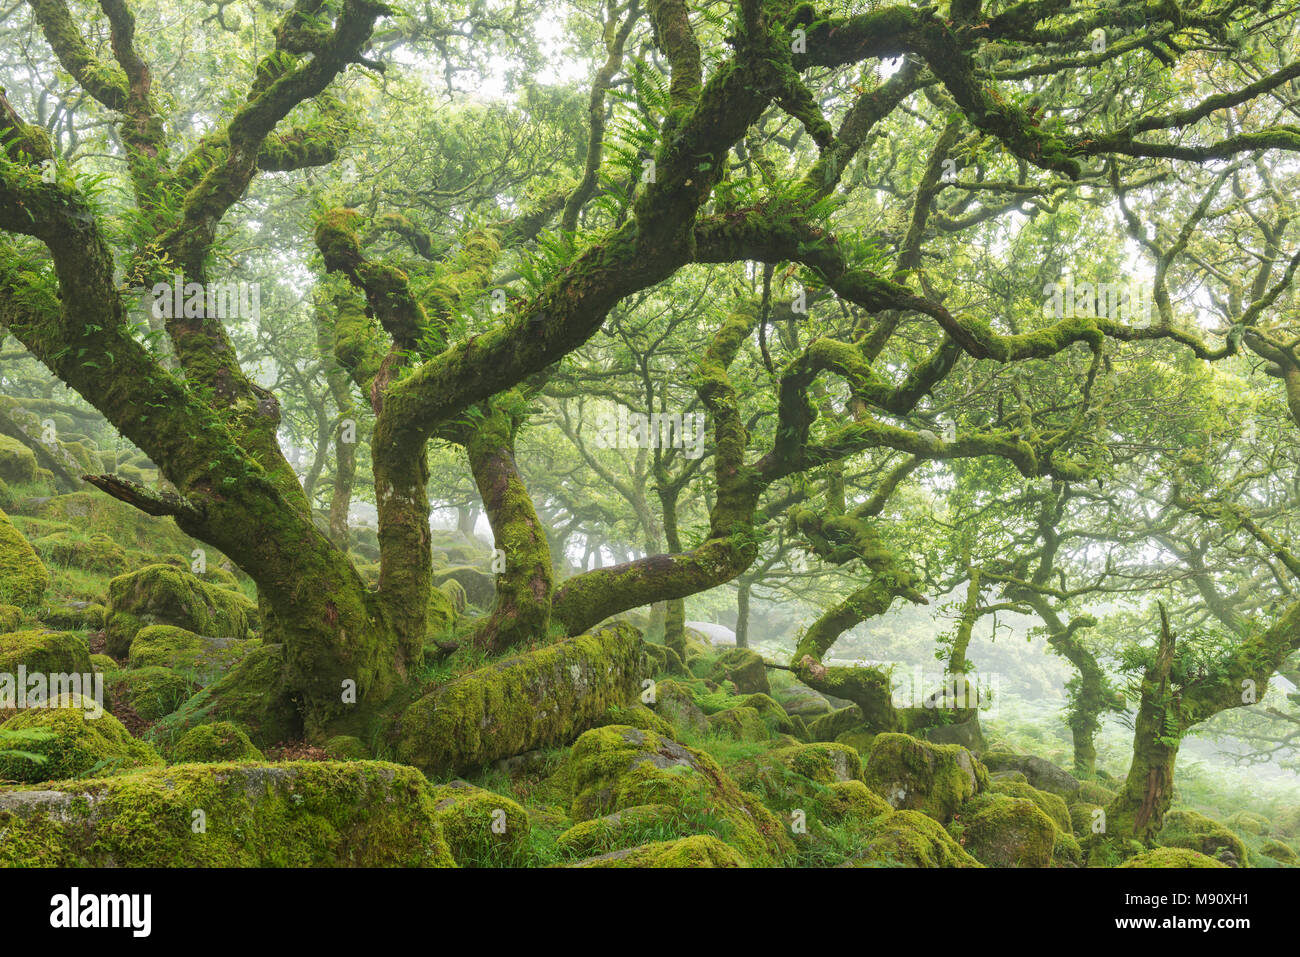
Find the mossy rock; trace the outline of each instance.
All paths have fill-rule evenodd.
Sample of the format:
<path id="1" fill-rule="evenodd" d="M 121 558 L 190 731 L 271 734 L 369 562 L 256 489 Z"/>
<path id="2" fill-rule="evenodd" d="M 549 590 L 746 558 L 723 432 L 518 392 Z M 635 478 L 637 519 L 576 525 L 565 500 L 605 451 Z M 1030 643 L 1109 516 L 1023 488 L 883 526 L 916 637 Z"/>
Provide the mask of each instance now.
<path id="1" fill-rule="evenodd" d="M 74 601 L 64 605 L 46 608 L 42 615 L 42 619 L 48 626 L 69 630 L 99 631 L 103 629 L 106 619 L 107 612 L 103 605 L 87 601 Z"/>
<path id="2" fill-rule="evenodd" d="M 1117 866 L 1124 868 L 1226 868 L 1228 865 L 1193 850 L 1174 847 L 1159 847 L 1136 855 Z"/>
<path id="3" fill-rule="evenodd" d="M 458 584 L 470 603 L 481 609 L 488 609 L 494 604 L 496 591 L 494 576 L 478 568 L 468 565 L 459 564 L 433 570 L 433 583 L 440 588 L 446 581 L 453 581 Z"/>
<path id="4" fill-rule="evenodd" d="M 991 792 L 977 797 L 963 808 L 956 823 L 950 826 L 951 831 L 960 828 L 960 841 L 968 852 L 987 867 L 1045 867 L 1050 866 L 1058 830 L 1050 817 L 1032 800 Z"/>
<path id="5" fill-rule="evenodd" d="M 58 706 L 22 711 L 5 721 L 0 728 L 6 731 L 35 730 L 48 733 L 51 737 L 22 743 L 22 750 L 44 757 L 46 761 L 37 763 L 12 754 L 0 754 L 0 779 L 31 783 L 62 780 L 83 776 L 92 771 L 98 774 L 115 774 L 163 763 L 161 757 L 146 743 L 133 738 L 116 718 L 107 712 L 97 715 L 91 699 L 67 694 L 58 700 Z"/>
<path id="6" fill-rule="evenodd" d="M 1096 781 L 1088 780 L 1080 780 L 1078 788 L 1070 800 L 1076 802 L 1080 802 L 1102 806 L 1108 806 L 1117 795 L 1116 791 Z"/>
<path id="7" fill-rule="evenodd" d="M 584 821 L 632 806 L 661 803 L 683 808 L 702 817 L 716 816 L 718 836 L 738 849 L 749 863 L 759 866 L 776 865 L 793 847 L 782 823 L 752 795 L 745 793 L 711 756 L 650 732 L 626 726 L 609 726 L 588 731 L 577 740 L 570 755 L 566 775 L 572 796 L 570 814 L 575 821 Z"/>
<path id="8" fill-rule="evenodd" d="M 626 706 L 611 706 L 592 726 L 596 727 L 616 724 L 630 726 L 651 731 L 662 736 L 677 740 L 678 736 L 675 728 L 646 705 L 637 702 Z"/>
<path id="9" fill-rule="evenodd" d="M 334 760 L 369 760 L 372 756 L 369 749 L 359 737 L 345 735 L 337 735 L 328 739 L 322 746 L 328 757 Z"/>
<path id="10" fill-rule="evenodd" d="M 761 656 L 752 650 L 745 648 L 732 648 L 724 652 L 712 661 L 706 676 L 717 682 L 731 681 L 740 694 L 770 693 L 766 667 Z"/>
<path id="11" fill-rule="evenodd" d="M 1102 806 L 1085 802 L 1077 802 L 1070 805 L 1068 809 L 1070 814 L 1072 832 L 1086 839 L 1093 833 L 1093 821 L 1101 821 L 1102 817 L 1095 812 L 1104 811 Z"/>
<path id="12" fill-rule="evenodd" d="M 573 858 L 584 858 L 613 851 L 632 848 L 670 838 L 689 836 L 693 833 L 693 825 L 688 816 L 682 809 L 663 804 L 649 804 L 629 807 L 611 814 L 578 823 L 561 834 L 556 841 L 557 850 Z"/>
<path id="13" fill-rule="evenodd" d="M 0 480 L 17 485 L 25 485 L 36 481 L 38 466 L 36 456 L 26 445 L 8 435 L 0 433 Z"/>
<path id="14" fill-rule="evenodd" d="M 820 716 L 807 723 L 811 741 L 835 741 L 841 734 L 855 730 L 862 725 L 862 711 L 855 704 L 851 706 L 834 710 Z"/>
<path id="15" fill-rule="evenodd" d="M 806 725 L 792 718 L 776 700 L 768 694 L 755 693 L 739 697 L 736 702 L 736 706 L 750 708 L 756 711 L 773 734 L 784 734 L 806 739 L 807 731 Z"/>
<path id="16" fill-rule="evenodd" d="M 1009 770 L 1019 771 L 1024 774 L 1028 783 L 1038 789 L 1059 795 L 1069 801 L 1073 799 L 1080 787 L 1080 782 L 1071 774 L 1048 760 L 1032 755 L 1014 753 L 997 748 L 991 748 L 982 755 L 981 759 L 990 772 Z"/>
<path id="17" fill-rule="evenodd" d="M 93 672 L 87 642 L 72 632 L 58 632 L 33 629 L 0 634 L 0 675 L 11 675 L 16 683 L 19 666 L 23 666 L 28 675 L 40 674 L 48 677 L 54 675 L 85 675 Z"/>
<path id="18" fill-rule="evenodd" d="M 832 710 L 830 702 L 816 690 L 800 683 L 796 683 L 772 690 L 772 695 L 788 714 L 802 716 L 807 722 L 829 714 Z"/>
<path id="19" fill-rule="evenodd" d="M 256 606 L 241 593 L 206 583 L 189 573 L 165 564 L 156 564 L 113 579 L 109 587 L 109 614 L 106 624 L 107 652 L 116 657 L 126 657 L 138 631 L 150 625 L 171 625 L 199 635 L 233 639 L 249 638 L 257 619 Z"/>
<path id="20" fill-rule="evenodd" d="M 120 664 L 109 656 L 102 654 L 92 654 L 89 659 L 92 670 L 96 673 L 107 674 L 120 670 Z"/>
<path id="21" fill-rule="evenodd" d="M 650 674 L 655 676 L 665 675 L 684 674 L 686 667 L 677 651 L 664 645 L 647 642 L 645 649 L 649 663 Z"/>
<path id="22" fill-rule="evenodd" d="M 863 725 L 855 728 L 841 733 L 836 736 L 834 742 L 853 748 L 861 755 L 869 755 L 878 732 L 867 729 Z"/>
<path id="23" fill-rule="evenodd" d="M 929 725 L 923 732 L 923 736 L 926 740 L 940 744 L 957 744 L 965 747 L 977 756 L 983 753 L 986 747 L 978 715 L 961 722 Z"/>
<path id="24" fill-rule="evenodd" d="M 425 778 L 414 768 L 379 762 L 299 762 L 284 764 L 190 764 L 104 779 L 55 785 L 44 791 L 0 791 L 0 830 L 9 838 L 0 844 L 0 866 L 109 867 L 411 867 L 454 866 Z"/>
<path id="25" fill-rule="evenodd" d="M 1259 853 L 1280 863 L 1290 866 L 1300 865 L 1300 857 L 1295 850 L 1283 842 L 1275 840 L 1267 840 L 1260 845 Z"/>
<path id="26" fill-rule="evenodd" d="M 1244 841 L 1225 826 L 1198 812 L 1181 809 L 1170 811 L 1165 817 L 1156 841 L 1162 846 L 1189 849 L 1222 860 L 1226 863 L 1244 866 L 1248 863 L 1248 854 Z"/>
<path id="27" fill-rule="evenodd" d="M 848 746 L 836 743 L 811 743 L 775 750 L 771 756 L 793 772 L 815 783 L 828 786 L 834 783 L 861 780 L 863 771 L 862 761 L 857 751 Z"/>
<path id="28" fill-rule="evenodd" d="M 463 613 L 468 605 L 468 598 L 465 589 L 457 580 L 449 578 L 437 586 L 438 590 L 449 600 L 456 615 Z"/>
<path id="29" fill-rule="evenodd" d="M 105 686 L 110 710 L 120 709 L 121 705 L 125 704 L 145 721 L 154 721 L 173 712 L 192 696 L 197 689 L 193 681 L 184 675 L 163 667 L 151 666 L 146 668 L 124 671 L 115 670 L 105 675 Z"/>
<path id="30" fill-rule="evenodd" d="M 128 558 L 125 550 L 106 534 L 96 534 L 85 537 L 66 532 L 58 532 L 32 540 L 31 545 L 46 564 L 58 567 L 71 568 L 111 575 L 119 575 L 128 569 Z"/>
<path id="31" fill-rule="evenodd" d="M 458 617 L 458 613 L 453 600 L 441 587 L 430 588 L 427 612 L 426 638 L 430 640 L 440 637 L 453 628 Z"/>
<path id="32" fill-rule="evenodd" d="M 704 732 L 709 729 L 708 718 L 698 705 L 689 688 L 680 682 L 669 679 L 654 682 L 655 698 L 652 706 L 658 715 L 664 718 L 677 729 L 684 731 Z"/>
<path id="33" fill-rule="evenodd" d="M 264 761 L 264 755 L 253 744 L 242 728 L 228 720 L 194 727 L 181 737 L 174 748 L 171 757 L 174 764 L 205 763 L 217 763 L 241 761 Z"/>
<path id="34" fill-rule="evenodd" d="M 151 516 L 130 505 L 95 490 L 54 496 L 40 503 L 33 511 L 34 516 L 52 523 L 65 523 L 83 534 L 106 534 L 124 548 L 138 550 L 157 556 L 172 554 L 190 556 L 196 543 L 169 518 Z M 223 559 L 220 553 L 205 546 L 207 564 L 216 565 Z M 58 526 L 51 524 L 50 531 Z"/>
<path id="35" fill-rule="evenodd" d="M 947 823 L 963 802 L 989 787 L 988 773 L 983 765 L 965 748 L 958 745 L 937 745 L 898 733 L 881 733 L 873 741 L 863 774 L 865 782 L 884 797 L 894 809 L 922 811 L 941 823 Z"/>
<path id="36" fill-rule="evenodd" d="M 132 640 L 128 655 L 129 668 L 165 667 L 190 676 L 200 685 L 206 685 L 229 670 L 245 656 L 260 645 L 260 640 L 212 637 L 196 634 L 185 629 L 170 625 L 151 625 L 140 629 Z"/>
<path id="37" fill-rule="evenodd" d="M 33 609 L 39 607 L 50 582 L 49 573 L 28 541 L 12 523 L 4 512 L 0 510 L 0 603 Z"/>
<path id="38" fill-rule="evenodd" d="M 1005 780 L 991 782 L 990 790 L 994 793 L 1002 794 L 1033 801 L 1055 824 L 1059 829 L 1068 834 L 1074 832 L 1070 812 L 1063 798 L 1058 795 L 1036 789 L 1029 784 Z"/>
<path id="39" fill-rule="evenodd" d="M 21 608 L 14 605 L 0 604 L 0 634 L 18 631 L 24 619 L 24 614 Z"/>
<path id="40" fill-rule="evenodd" d="M 734 707 L 709 715 L 707 719 L 711 733 L 720 737 L 725 737 L 738 741 L 758 742 L 771 740 L 772 732 L 756 709 L 748 707 Z"/>
<path id="41" fill-rule="evenodd" d="M 1256 836 L 1268 836 L 1271 828 L 1271 821 L 1262 815 L 1247 811 L 1239 811 L 1226 820 L 1225 824 L 1238 834 L 1248 834 Z"/>
<path id="42" fill-rule="evenodd" d="M 640 633 L 626 623 L 615 623 L 527 653 L 507 658 L 451 681 L 411 704 L 403 714 L 396 730 L 397 759 L 433 774 L 470 769 L 509 756 L 538 748 L 565 744 L 601 718 L 611 706 L 626 706 L 638 700 L 645 664 Z"/>
<path id="43" fill-rule="evenodd" d="M 435 812 L 453 856 L 461 867 L 518 865 L 524 862 L 529 846 L 531 823 L 527 813 L 516 801 L 460 780 L 432 788 Z"/>
<path id="44" fill-rule="evenodd" d="M 1077 839 L 1071 834 L 1059 830 L 1056 832 L 1051 857 L 1051 866 L 1059 868 L 1071 868 L 1083 866 L 1084 857 L 1082 847 Z"/>
<path id="45" fill-rule="evenodd" d="M 1272 821 L 1273 832 L 1292 839 L 1300 839 L 1300 806 L 1287 806 L 1279 809 L 1274 813 Z"/>
<path id="46" fill-rule="evenodd" d="M 867 828 L 862 848 L 839 866 L 849 867 L 969 868 L 983 866 L 962 848 L 943 827 L 930 817 L 918 811 L 902 810 L 878 817 Z"/>
<path id="47" fill-rule="evenodd" d="M 168 751 L 189 728 L 218 721 L 231 721 L 246 729 L 253 743 L 261 747 L 297 740 L 302 736 L 302 719 L 285 689 L 283 646 L 258 644 L 226 674 L 188 699 L 173 713 L 164 717 L 147 732 L 146 737 Z"/>
<path id="48" fill-rule="evenodd" d="M 671 841 L 659 842 L 628 849 L 619 850 L 574 863 L 570 867 L 665 868 L 737 868 L 750 866 L 739 852 L 716 838 L 708 835 L 696 835 Z"/>

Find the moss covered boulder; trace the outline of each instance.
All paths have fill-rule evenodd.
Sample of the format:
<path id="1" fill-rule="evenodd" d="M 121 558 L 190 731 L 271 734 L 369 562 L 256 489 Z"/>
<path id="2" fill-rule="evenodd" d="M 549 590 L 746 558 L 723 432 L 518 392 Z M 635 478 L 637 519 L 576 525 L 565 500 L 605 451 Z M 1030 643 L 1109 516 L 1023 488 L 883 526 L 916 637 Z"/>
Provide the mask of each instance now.
<path id="1" fill-rule="evenodd" d="M 31 543 L 34 549 L 44 562 L 52 566 L 116 575 L 124 572 L 129 568 L 127 552 L 111 538 L 103 534 L 96 534 L 86 537 L 61 531 L 34 539 Z"/>
<path id="2" fill-rule="evenodd" d="M 651 707 L 678 730 L 702 732 L 708 730 L 709 725 L 707 716 L 697 703 L 689 688 L 685 685 L 672 679 L 655 681 L 654 690 L 654 701 Z"/>
<path id="3" fill-rule="evenodd" d="M 35 455 L 26 445 L 6 434 L 0 434 L 0 479 L 7 483 L 18 484 L 29 484 L 36 480 L 38 465 Z"/>
<path id="4" fill-rule="evenodd" d="M 1166 815 L 1156 840 L 1161 846 L 1190 849 L 1220 860 L 1226 864 L 1245 866 L 1248 861 L 1246 846 L 1240 838 L 1225 826 L 1198 812 L 1187 810 L 1173 810 Z"/>
<path id="5" fill-rule="evenodd" d="M 0 866 L 157 867 L 329 867 L 454 866 L 426 780 L 413 768 L 379 762 L 299 762 L 287 764 L 191 764 L 106 779 L 61 784 L 46 790 L 0 792 L 0 829 L 9 839 L 0 843 Z"/>
<path id="6" fill-rule="evenodd" d="M 670 838 L 689 836 L 698 828 L 687 811 L 664 804 L 649 804 L 629 807 L 611 814 L 578 823 L 561 834 L 556 841 L 557 850 L 572 858 L 584 858 L 613 851 L 632 848 Z"/>
<path id="7" fill-rule="evenodd" d="M 1032 800 L 991 792 L 980 796 L 967 804 L 950 827 L 951 832 L 959 832 L 959 839 L 966 851 L 987 867 L 1048 867 L 1051 863 L 1058 830 L 1050 817 Z"/>
<path id="8" fill-rule="evenodd" d="M 120 710 L 124 704 L 146 721 L 154 721 L 173 712 L 192 696 L 198 688 L 191 679 L 170 669 L 159 667 L 147 667 L 135 670 L 110 672 L 105 678 L 106 699 L 110 710 Z"/>
<path id="9" fill-rule="evenodd" d="M 1058 795 L 1039 790 L 1026 783 L 1002 780 L 990 782 L 990 792 L 1030 800 L 1051 819 L 1058 828 L 1068 834 L 1074 831 L 1071 815 L 1064 799 Z"/>
<path id="10" fill-rule="evenodd" d="M 194 727 L 219 721 L 232 721 L 246 730 L 254 744 L 264 747 L 299 739 L 303 733 L 301 716 L 285 689 L 283 646 L 258 644 L 228 672 L 212 684 L 199 691 L 149 729 L 146 736 L 168 752 L 186 731 Z"/>
<path id="11" fill-rule="evenodd" d="M 397 759 L 433 774 L 467 769 L 537 748 L 567 743 L 602 717 L 611 706 L 626 706 L 638 700 L 645 663 L 640 633 L 626 623 L 615 623 L 531 652 L 507 658 L 445 684 L 412 704 L 402 715 L 396 731 Z"/>
<path id="12" fill-rule="evenodd" d="M 249 638 L 257 620 L 256 605 L 241 593 L 206 583 L 189 573 L 165 564 L 156 564 L 113 579 L 109 587 L 109 604 L 106 632 L 108 653 L 119 658 L 126 657 L 137 632 L 150 625 L 172 625 L 198 635 L 235 639 Z"/>
<path id="13" fill-rule="evenodd" d="M 795 683 L 772 691 L 772 695 L 788 714 L 802 716 L 807 722 L 832 712 L 831 704 L 823 695 L 811 688 L 800 683 Z"/>
<path id="14" fill-rule="evenodd" d="M 21 608 L 14 605 L 0 603 L 0 634 L 17 631 L 24 619 L 24 614 Z"/>
<path id="15" fill-rule="evenodd" d="M 776 750 L 771 755 L 792 772 L 818 784 L 824 785 L 861 779 L 863 771 L 860 755 L 849 746 L 835 743 L 810 743 Z"/>
<path id="16" fill-rule="evenodd" d="M 986 769 L 967 749 L 958 745 L 938 745 L 895 732 L 875 735 L 864 770 L 864 780 L 896 809 L 922 811 L 941 823 L 947 823 L 963 802 L 986 789 L 990 783 Z"/>
<path id="17" fill-rule="evenodd" d="M 528 849 L 531 826 L 527 812 L 514 800 L 461 781 L 452 782 L 432 788 L 435 813 L 454 858 L 461 867 L 518 865 L 524 863 Z"/>
<path id="18" fill-rule="evenodd" d="M 773 734 L 757 710 L 749 707 L 734 707 L 717 712 L 708 716 L 709 730 L 713 734 L 739 741 L 758 742 L 770 740 Z"/>
<path id="19" fill-rule="evenodd" d="M 853 867 L 965 868 L 981 866 L 978 861 L 965 851 L 942 826 L 930 817 L 918 811 L 902 810 L 878 817 L 868 828 L 861 848 L 839 866 Z"/>
<path id="20" fill-rule="evenodd" d="M 574 744 L 566 773 L 572 796 L 570 814 L 575 821 L 587 820 L 637 805 L 668 804 L 698 816 L 700 825 L 739 850 L 749 863 L 759 866 L 774 865 L 793 848 L 783 823 L 753 795 L 742 790 L 711 756 L 650 732 L 626 726 L 609 726 L 588 731 Z M 710 817 L 716 821 L 715 825 L 706 824 Z"/>
<path id="21" fill-rule="evenodd" d="M 24 608 L 34 608 L 40 605 L 44 594 L 50 583 L 49 573 L 28 541 L 15 527 L 4 512 L 0 510 L 0 602 Z"/>
<path id="22" fill-rule="evenodd" d="M 1003 771 L 1019 771 L 1024 774 L 1028 783 L 1037 789 L 1060 795 L 1068 801 L 1073 799 L 1080 787 L 1080 782 L 1071 774 L 1048 760 L 1032 755 L 1025 755 L 1002 749 L 990 749 L 980 757 L 990 772 Z"/>
<path id="23" fill-rule="evenodd" d="M 1259 853 L 1279 863 L 1289 866 L 1295 866 L 1300 865 L 1300 857 L 1295 850 L 1283 842 L 1275 840 L 1267 840 L 1260 845 Z"/>
<path id="24" fill-rule="evenodd" d="M 740 694 L 770 693 L 767 671 L 760 654 L 746 648 L 733 648 L 720 654 L 710 665 L 708 677 L 715 682 L 731 681 Z"/>
<path id="25" fill-rule="evenodd" d="M 578 862 L 569 866 L 576 867 L 659 868 L 736 868 L 749 866 L 747 861 L 733 848 L 714 837 L 707 835 L 697 835 L 670 841 L 653 843 L 634 848 L 615 851 Z"/>
<path id="26" fill-rule="evenodd" d="M 180 738 L 172 752 L 172 761 L 177 764 L 200 763 L 217 763 L 239 761 L 263 761 L 265 756 L 253 744 L 242 728 L 231 722 L 223 721 L 199 726 L 191 729 Z"/>
<path id="27" fill-rule="evenodd" d="M 147 743 L 135 740 L 115 717 L 105 711 L 94 718 L 96 712 L 89 699 L 70 694 L 59 699 L 60 706 L 27 710 L 16 714 L 0 725 L 6 731 L 35 730 L 47 734 L 43 739 L 23 742 L 22 750 L 44 757 L 40 764 L 15 755 L 0 755 L 0 779 L 22 782 L 56 781 L 83 776 L 90 772 L 106 775 L 162 764 L 162 759 Z"/>
<path id="28" fill-rule="evenodd" d="M 225 672 L 261 643 L 256 639 L 242 639 L 215 637 L 200 635 L 174 625 L 150 625 L 140 629 L 132 640 L 128 654 L 128 663 L 130 668 L 163 667 L 188 675 L 200 685 L 208 684 Z"/>
<path id="29" fill-rule="evenodd" d="M 44 675 L 65 674 L 83 675 L 93 672 L 87 643 L 76 634 L 69 632 L 54 632 L 34 629 L 0 634 L 0 675 L 17 675 L 19 666 L 24 666 L 28 675 L 39 673 Z"/>
<path id="30" fill-rule="evenodd" d="M 1122 868 L 1226 868 L 1228 865 L 1195 851 L 1183 848 L 1160 847 L 1133 856 L 1118 866 Z"/>
<path id="31" fill-rule="evenodd" d="M 855 704 L 834 710 L 815 718 L 808 723 L 809 735 L 812 741 L 832 742 L 842 734 L 853 731 L 861 726 L 863 722 L 861 709 Z"/>
<path id="32" fill-rule="evenodd" d="M 1247 811 L 1240 811 L 1228 818 L 1225 824 L 1235 832 L 1239 834 L 1248 834 L 1256 836 L 1266 836 L 1270 833 L 1271 821 L 1262 815 Z"/>

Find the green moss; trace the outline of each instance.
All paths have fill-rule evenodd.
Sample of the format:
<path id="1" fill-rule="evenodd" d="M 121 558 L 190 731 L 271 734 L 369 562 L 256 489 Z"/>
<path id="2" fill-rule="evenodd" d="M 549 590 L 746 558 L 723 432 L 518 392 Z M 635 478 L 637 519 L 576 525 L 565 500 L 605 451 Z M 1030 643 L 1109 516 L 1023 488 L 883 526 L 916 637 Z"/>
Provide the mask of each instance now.
<path id="1" fill-rule="evenodd" d="M 592 820 L 580 822 L 562 833 L 556 840 L 557 850 L 571 857 L 578 858 L 629 848 L 670 838 L 689 836 L 698 830 L 698 825 L 684 809 L 662 804 L 632 806 Z"/>
<path id="2" fill-rule="evenodd" d="M 197 690 L 193 682 L 186 676 L 162 667 L 151 666 L 135 670 L 109 672 L 105 678 L 106 704 L 112 710 L 121 710 L 122 705 L 126 705 L 145 721 L 154 721 L 176 710 Z"/>
<path id="3" fill-rule="evenodd" d="M 1026 783 L 1001 780 L 991 782 L 990 788 L 992 792 L 1030 800 L 1051 819 L 1058 828 L 1069 835 L 1073 829 L 1070 813 L 1064 800 L 1058 795 L 1036 789 Z"/>
<path id="4" fill-rule="evenodd" d="M 185 765 L 106 779 L 59 785 L 41 792 L 0 791 L 0 829 L 10 837 L 0 844 L 0 866 L 76 866 L 191 867 L 454 866 L 425 778 L 412 768 L 377 762 L 299 762 L 287 764 L 221 764 Z"/>
<path id="5" fill-rule="evenodd" d="M 672 868 L 748 867 L 748 863 L 736 850 L 714 837 L 707 835 L 696 835 L 671 841 L 654 843 L 634 848 L 616 851 L 579 862 L 570 866 L 579 867 Z"/>
<path id="6" fill-rule="evenodd" d="M 327 740 L 323 747 L 327 755 L 333 760 L 368 760 L 371 756 L 370 751 L 360 739 L 354 736 L 344 735 L 337 735 Z"/>
<path id="7" fill-rule="evenodd" d="M 651 733 L 627 726 L 609 726 L 588 731 L 574 744 L 566 775 L 572 793 L 571 816 L 578 822 L 637 805 L 662 804 L 714 812 L 720 821 L 715 836 L 737 848 L 751 864 L 766 866 L 776 864 L 793 848 L 783 824 L 753 796 L 743 791 L 709 755 Z"/>
<path id="8" fill-rule="evenodd" d="M 656 712 L 662 716 L 680 731 L 704 732 L 709 728 L 707 717 L 686 685 L 671 679 L 666 679 L 655 682 L 655 701 L 653 705 Z"/>
<path id="9" fill-rule="evenodd" d="M 1257 836 L 1268 836 L 1272 823 L 1262 815 L 1247 811 L 1239 811 L 1226 820 L 1226 825 L 1239 834 L 1249 834 Z"/>
<path id="10" fill-rule="evenodd" d="M 766 741 L 771 739 L 772 733 L 757 710 L 749 707 L 733 707 L 707 716 L 711 734 L 731 738 L 738 741 Z"/>
<path id="11" fill-rule="evenodd" d="M 435 813 L 454 857 L 461 867 L 518 865 L 524 863 L 529 845 L 531 826 L 527 812 L 516 802 L 511 799 L 461 781 L 454 782 L 433 788 Z"/>
<path id="12" fill-rule="evenodd" d="M 972 857 L 933 819 L 919 811 L 903 810 L 880 816 L 870 824 L 863 841 L 863 847 L 840 866 L 847 867 L 902 867 L 925 868 L 954 867 L 980 867 L 980 863 Z"/>
<path id="13" fill-rule="evenodd" d="M 172 762 L 177 764 L 198 763 L 218 763 L 236 761 L 262 761 L 265 757 L 252 743 L 246 733 L 236 724 L 225 720 L 192 728 L 181 737 L 172 752 Z"/>
<path id="14" fill-rule="evenodd" d="M 173 713 L 164 717 L 148 731 L 146 736 L 167 751 L 190 728 L 217 721 L 231 721 L 246 729 L 252 741 L 261 747 L 297 740 L 302 736 L 302 718 L 285 691 L 283 645 L 258 645 L 222 677 L 190 698 Z"/>
<path id="15" fill-rule="evenodd" d="M 199 635 L 185 629 L 170 625 L 151 625 L 140 629 L 129 646 L 128 661 L 130 668 L 164 667 L 190 676 L 200 685 L 208 684 L 227 671 L 260 645 L 260 640 L 209 637 Z"/>
<path id="16" fill-rule="evenodd" d="M 677 740 L 678 736 L 676 729 L 647 706 L 636 702 L 626 706 L 611 706 L 592 726 L 596 727 L 614 724 L 630 726 L 652 731 L 661 736 Z"/>
<path id="17" fill-rule="evenodd" d="M 167 565 L 156 564 L 113 579 L 109 588 L 109 614 L 106 625 L 107 649 L 112 656 L 125 657 L 138 630 L 149 625 L 160 624 L 175 626 L 200 635 L 241 640 L 249 637 L 257 617 L 256 606 L 240 593 L 206 583 L 192 575 Z"/>
<path id="18" fill-rule="evenodd" d="M 102 674 L 106 674 L 116 671 L 120 668 L 119 664 L 111 657 L 103 654 L 91 654 L 89 661 L 94 672 Z"/>
<path id="19" fill-rule="evenodd" d="M 1249 860 L 1245 844 L 1237 835 L 1221 824 L 1197 812 L 1188 810 L 1172 810 L 1165 816 L 1162 827 L 1156 839 L 1162 846 L 1189 849 L 1217 859 L 1226 852 L 1231 853 L 1235 863 L 1245 866 Z"/>
<path id="20" fill-rule="evenodd" d="M 4 512 L 0 510 L 0 602 L 25 608 L 35 608 L 39 606 L 43 596 L 50 583 L 50 575 L 27 540 L 14 526 Z"/>
<path id="21" fill-rule="evenodd" d="M 566 742 L 601 718 L 612 705 L 625 706 L 636 700 L 644 667 L 640 633 L 625 623 L 617 623 L 537 650 L 502 660 L 450 682 L 413 703 L 403 714 L 397 732 L 397 758 L 433 774 L 478 767 L 500 758 Z"/>
<path id="22" fill-rule="evenodd" d="M 1046 867 L 1050 865 L 1058 831 L 1051 818 L 1033 801 L 1000 793 L 986 793 L 969 802 L 960 812 L 949 829 L 960 832 L 960 841 L 968 852 L 984 865 L 995 867 Z"/>
<path id="23" fill-rule="evenodd" d="M 1283 842 L 1275 840 L 1267 840 L 1260 845 L 1259 852 L 1263 855 L 1286 865 L 1295 865 L 1300 864 L 1300 857 L 1295 850 Z"/>
<path id="24" fill-rule="evenodd" d="M 1053 867 L 1078 867 L 1083 865 L 1083 853 L 1081 845 L 1071 834 L 1058 830 L 1056 833 L 1052 851 L 1051 859 Z"/>
<path id="25" fill-rule="evenodd" d="M 780 762 L 791 771 L 817 784 L 824 785 L 861 779 L 863 769 L 859 753 L 847 745 L 835 743 L 813 743 L 784 748 L 772 752 L 772 757 Z"/>
<path id="26" fill-rule="evenodd" d="M 1228 865 L 1195 851 L 1183 848 L 1161 847 L 1135 855 L 1117 866 L 1124 868 L 1224 868 Z"/>
<path id="27" fill-rule="evenodd" d="M 1086 839 L 1092 834 L 1093 821 L 1099 819 L 1094 816 L 1096 811 L 1104 809 L 1099 805 L 1083 802 L 1070 804 L 1069 809 L 1071 820 L 1072 832 Z"/>
<path id="28" fill-rule="evenodd" d="M 1 725 L 4 730 L 38 729 L 52 733 L 52 738 L 24 745 L 25 750 L 46 757 L 46 762 L 38 764 L 12 756 L 0 757 L 0 778 L 25 782 L 60 780 L 82 776 L 88 773 L 110 774 L 163 763 L 150 745 L 133 739 L 118 720 L 106 712 L 96 718 L 90 718 L 76 695 L 61 698 L 63 706 L 28 710 L 16 714 Z"/>
<path id="29" fill-rule="evenodd" d="M 966 749 L 958 745 L 937 745 L 898 733 L 881 733 L 874 738 L 863 776 L 866 783 L 883 796 L 896 809 L 919 810 L 945 824 L 961 804 L 990 786 L 986 768 Z"/>
<path id="30" fill-rule="evenodd" d="M 0 480 L 17 485 L 25 485 L 33 483 L 36 479 L 38 464 L 35 455 L 27 446 L 7 435 L 0 433 Z"/>
<path id="31" fill-rule="evenodd" d="M 1072 798 L 1073 801 L 1083 802 L 1103 806 L 1107 805 L 1116 797 L 1116 792 L 1095 781 L 1087 780 L 1082 780 Z"/>
<path id="32" fill-rule="evenodd" d="M 40 673 L 48 676 L 56 674 L 88 674 L 93 672 L 86 640 L 71 632 L 54 632 L 39 630 L 25 630 L 0 635 L 0 674 L 17 675 L 18 666 L 24 666 L 28 674 Z"/>
<path id="33" fill-rule="evenodd" d="M 760 655 L 753 651 L 745 648 L 734 648 L 724 652 L 708 664 L 705 675 L 715 682 L 731 681 L 740 694 L 769 694 L 770 688 L 767 677 L 767 670 Z"/>

